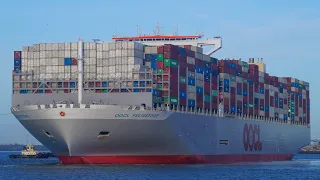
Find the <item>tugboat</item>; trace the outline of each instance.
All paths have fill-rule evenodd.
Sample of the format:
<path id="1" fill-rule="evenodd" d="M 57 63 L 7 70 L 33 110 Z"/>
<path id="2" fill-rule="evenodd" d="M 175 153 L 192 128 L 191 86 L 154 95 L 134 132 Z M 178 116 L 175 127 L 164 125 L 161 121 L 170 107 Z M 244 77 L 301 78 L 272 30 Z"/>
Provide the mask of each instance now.
<path id="1" fill-rule="evenodd" d="M 24 146 L 21 152 L 21 154 L 12 154 L 8 156 L 11 158 L 47 158 L 52 157 L 54 156 L 50 153 L 42 153 L 38 152 L 32 144 L 26 144 L 28 145 Z"/>

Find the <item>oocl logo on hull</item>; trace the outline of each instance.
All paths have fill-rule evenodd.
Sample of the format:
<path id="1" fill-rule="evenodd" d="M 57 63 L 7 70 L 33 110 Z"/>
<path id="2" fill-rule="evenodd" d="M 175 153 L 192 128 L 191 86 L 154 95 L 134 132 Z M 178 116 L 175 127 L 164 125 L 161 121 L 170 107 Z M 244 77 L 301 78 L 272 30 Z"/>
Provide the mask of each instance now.
<path id="1" fill-rule="evenodd" d="M 243 139 L 244 147 L 245 151 L 262 151 L 262 144 L 260 138 L 260 126 L 255 124 L 253 126 L 252 124 L 248 125 L 247 122 L 244 126 L 243 135 Z"/>

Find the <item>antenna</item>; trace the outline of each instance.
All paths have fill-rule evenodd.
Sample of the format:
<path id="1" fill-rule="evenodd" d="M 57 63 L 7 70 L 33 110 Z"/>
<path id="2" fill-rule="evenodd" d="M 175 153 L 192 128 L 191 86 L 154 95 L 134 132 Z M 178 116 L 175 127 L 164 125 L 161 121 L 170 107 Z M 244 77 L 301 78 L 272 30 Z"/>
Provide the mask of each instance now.
<path id="1" fill-rule="evenodd" d="M 160 31 L 159 22 L 157 22 L 156 31 L 156 35 L 160 35 Z"/>
<path id="2" fill-rule="evenodd" d="M 140 36 L 141 35 L 140 30 L 140 25 L 137 25 L 137 36 Z"/>
<path id="3" fill-rule="evenodd" d="M 178 24 L 175 25 L 175 30 L 174 34 L 177 35 L 178 35 Z"/>

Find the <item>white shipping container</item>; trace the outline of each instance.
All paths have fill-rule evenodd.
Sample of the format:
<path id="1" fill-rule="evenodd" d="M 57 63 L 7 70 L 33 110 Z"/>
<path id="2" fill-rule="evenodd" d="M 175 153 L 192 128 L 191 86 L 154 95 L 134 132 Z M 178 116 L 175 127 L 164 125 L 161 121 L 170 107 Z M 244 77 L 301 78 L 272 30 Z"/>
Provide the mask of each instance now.
<path id="1" fill-rule="evenodd" d="M 64 69 L 65 71 L 64 66 L 58 66 L 58 70 L 59 74 L 64 74 Z"/>
<path id="2" fill-rule="evenodd" d="M 187 56 L 187 62 L 188 64 L 192 64 L 195 65 L 195 58 Z"/>
<path id="3" fill-rule="evenodd" d="M 71 51 L 71 53 L 70 57 L 73 58 L 77 58 L 78 56 L 78 51 Z M 66 56 L 68 55 L 66 54 L 65 54 Z"/>
<path id="4" fill-rule="evenodd" d="M 115 55 L 116 57 L 120 57 L 121 55 L 121 50 L 120 49 L 116 49 L 115 51 Z"/>
<path id="5" fill-rule="evenodd" d="M 40 51 L 45 51 L 46 49 L 46 44 L 44 43 L 40 43 Z"/>
<path id="6" fill-rule="evenodd" d="M 71 74 L 69 73 L 65 73 L 64 76 L 65 79 L 70 79 L 71 78 Z"/>
<path id="7" fill-rule="evenodd" d="M 52 66 L 52 73 L 58 74 L 59 72 L 59 66 Z"/>
<path id="8" fill-rule="evenodd" d="M 188 92 L 188 93 L 193 92 L 195 93 L 196 91 L 196 87 L 194 86 L 190 86 L 189 84 L 187 88 Z"/>
<path id="9" fill-rule="evenodd" d="M 109 52 L 108 51 L 106 52 L 102 52 L 103 59 L 104 58 L 106 59 L 109 58 Z"/>
<path id="10" fill-rule="evenodd" d="M 70 73 L 71 71 L 71 70 L 70 66 L 64 66 L 65 72 L 66 73 Z"/>
<path id="11" fill-rule="evenodd" d="M 71 68 L 71 73 L 77 73 L 78 72 L 78 68 L 77 65 L 72 65 Z"/>
<path id="12" fill-rule="evenodd" d="M 59 64 L 59 58 L 53 58 L 52 57 L 51 62 L 53 66 L 58 66 Z"/>
<path id="13" fill-rule="evenodd" d="M 65 56 L 65 51 L 64 50 L 62 51 L 61 49 L 59 52 L 58 50 L 59 56 L 57 57 L 62 58 L 66 57 Z"/>
<path id="14" fill-rule="evenodd" d="M 64 66 L 64 58 L 58 58 L 58 65 L 60 66 Z"/>
<path id="15" fill-rule="evenodd" d="M 121 56 L 124 57 L 128 56 L 128 50 L 126 49 L 122 49 L 121 52 Z"/>
<path id="16" fill-rule="evenodd" d="M 205 55 L 204 53 L 203 58 L 203 60 L 207 62 L 210 62 L 210 56 L 209 55 Z"/>
<path id="17" fill-rule="evenodd" d="M 202 80 L 203 82 L 203 74 L 200 73 L 196 73 L 196 79 L 198 80 Z"/>
<path id="18" fill-rule="evenodd" d="M 203 81 L 201 80 L 196 80 L 196 86 L 199 87 L 203 87 Z"/>
<path id="19" fill-rule="evenodd" d="M 104 42 L 102 45 L 103 51 L 109 51 L 109 43 L 108 42 Z"/>
<path id="20" fill-rule="evenodd" d="M 96 58 L 97 56 L 97 51 L 95 50 L 90 50 L 90 57 L 92 58 Z"/>
<path id="21" fill-rule="evenodd" d="M 101 51 L 97 51 L 97 58 L 103 58 L 103 52 Z"/>
<path id="22" fill-rule="evenodd" d="M 71 43 L 71 50 L 73 51 L 77 51 L 78 49 L 78 44 L 76 43 Z"/>
<path id="23" fill-rule="evenodd" d="M 57 43 L 52 43 L 52 50 L 57 51 L 58 51 L 59 47 L 59 44 Z"/>
<path id="24" fill-rule="evenodd" d="M 58 50 L 60 51 L 64 51 L 65 49 L 65 44 L 63 43 L 58 43 Z"/>
<path id="25" fill-rule="evenodd" d="M 45 80 L 46 78 L 46 74 L 40 74 L 39 78 L 41 79 L 39 80 Z"/>
<path id="26" fill-rule="evenodd" d="M 115 58 L 116 56 L 116 51 L 114 50 L 110 50 L 109 53 L 109 58 Z"/>
<path id="27" fill-rule="evenodd" d="M 202 60 L 203 59 L 202 54 L 198 53 L 195 53 L 195 58 L 198 59 Z"/>

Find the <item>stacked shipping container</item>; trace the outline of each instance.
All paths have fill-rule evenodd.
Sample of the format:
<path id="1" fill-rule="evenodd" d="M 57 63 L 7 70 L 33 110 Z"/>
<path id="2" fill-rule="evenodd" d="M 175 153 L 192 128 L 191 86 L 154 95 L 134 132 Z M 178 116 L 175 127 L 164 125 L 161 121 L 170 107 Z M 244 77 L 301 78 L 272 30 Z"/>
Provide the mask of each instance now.
<path id="1" fill-rule="evenodd" d="M 84 43 L 84 68 L 85 90 L 89 92 L 101 93 L 106 92 L 152 92 L 153 102 L 158 105 L 167 104 L 173 109 L 197 111 L 202 112 L 210 112 L 218 110 L 219 104 L 223 106 L 225 112 L 247 115 L 258 118 L 268 117 L 266 118 L 296 121 L 303 123 L 310 123 L 310 109 L 309 84 L 292 78 L 283 78 L 272 76 L 263 71 L 265 65 L 261 68 L 259 63 L 247 63 L 240 60 L 218 60 L 202 53 L 202 48 L 187 45 L 179 46 L 168 44 L 161 46 L 147 46 L 134 42 L 113 42 L 111 43 Z M 29 47 L 24 47 L 22 51 L 14 51 L 14 71 L 13 82 L 14 93 L 68 93 L 77 91 L 77 43 L 58 43 L 56 44 L 40 44 Z M 148 71 L 152 70 L 152 77 L 150 72 L 142 73 L 138 71 Z"/>

